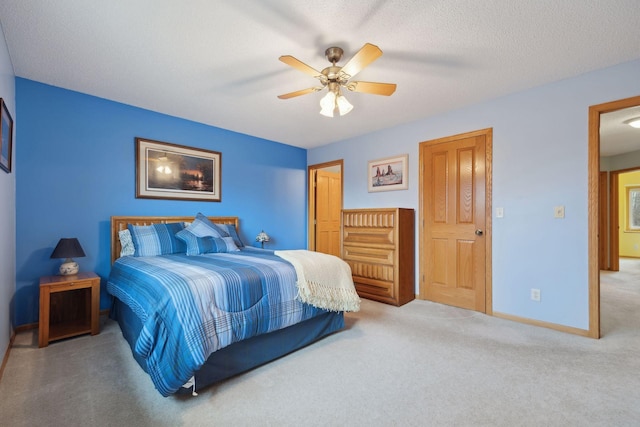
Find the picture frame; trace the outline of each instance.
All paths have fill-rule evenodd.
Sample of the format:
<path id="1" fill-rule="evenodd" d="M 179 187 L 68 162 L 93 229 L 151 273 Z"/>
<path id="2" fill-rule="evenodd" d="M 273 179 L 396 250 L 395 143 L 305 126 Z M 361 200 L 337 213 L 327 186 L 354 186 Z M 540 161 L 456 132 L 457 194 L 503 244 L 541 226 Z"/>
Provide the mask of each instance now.
<path id="1" fill-rule="evenodd" d="M 184 200 L 221 202 L 221 152 L 214 151 L 136 137 L 135 141 L 136 149 L 136 198 Z"/>
<path id="2" fill-rule="evenodd" d="M 368 161 L 368 192 L 374 192 L 401 190 L 408 190 L 408 154 L 404 154 L 393 157 L 389 157 Z"/>
<path id="3" fill-rule="evenodd" d="M 11 173 L 12 167 L 13 132 L 13 120 L 4 101 L 4 99 L 0 98 L 0 168 L 7 173 Z"/>
<path id="4" fill-rule="evenodd" d="M 626 229 L 625 231 L 630 232 L 640 232 L 640 186 L 627 186 L 626 189 L 627 214 Z"/>

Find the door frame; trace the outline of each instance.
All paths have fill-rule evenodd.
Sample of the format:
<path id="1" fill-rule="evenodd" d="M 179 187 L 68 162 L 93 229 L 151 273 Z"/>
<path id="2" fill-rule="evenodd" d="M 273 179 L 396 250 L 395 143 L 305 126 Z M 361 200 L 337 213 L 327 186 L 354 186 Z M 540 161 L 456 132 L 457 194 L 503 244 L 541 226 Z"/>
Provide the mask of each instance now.
<path id="1" fill-rule="evenodd" d="M 609 216 L 610 208 L 609 197 L 610 193 L 609 174 L 607 171 L 600 171 L 599 174 L 599 227 L 599 247 L 598 251 L 599 255 L 599 260 L 598 262 L 600 270 L 610 270 L 610 249 L 608 245 L 610 244 L 610 225 Z"/>
<path id="2" fill-rule="evenodd" d="M 619 175 L 620 171 L 608 171 L 609 183 L 609 219 L 608 242 L 609 246 L 608 251 L 608 270 L 615 271 L 619 271 Z"/>
<path id="3" fill-rule="evenodd" d="M 336 160 L 308 166 L 307 180 L 308 182 L 307 202 L 308 220 L 308 240 L 307 249 L 311 250 L 315 250 L 316 236 L 315 230 L 316 214 L 316 192 L 315 190 L 316 186 L 315 171 L 321 169 L 327 169 L 338 165 L 340 169 L 341 190 L 340 205 L 342 211 L 344 204 L 344 162 L 342 158 L 338 160 Z"/>
<path id="4" fill-rule="evenodd" d="M 636 96 L 619 100 L 591 106 L 589 108 L 589 125 L 588 130 L 589 134 L 588 149 L 588 278 L 589 300 L 589 326 L 588 337 L 599 339 L 601 335 L 600 328 L 600 283 L 599 256 L 598 252 L 600 243 L 598 231 L 599 219 L 599 192 L 600 156 L 600 115 L 609 112 L 640 105 L 640 96 Z M 614 262 L 610 258 L 610 265 Z"/>
<path id="5" fill-rule="evenodd" d="M 465 138 L 475 137 L 481 135 L 485 135 L 485 219 L 486 223 L 484 236 L 485 244 L 485 314 L 489 315 L 493 315 L 492 297 L 492 151 L 492 141 L 493 127 L 422 142 L 418 145 L 420 146 L 424 144 L 429 146 Z M 426 263 L 424 259 L 424 237 L 425 233 L 424 226 L 424 214 L 423 210 L 424 200 L 424 190 L 423 186 L 424 178 L 424 167 L 423 150 L 419 147 L 419 249 L 419 290 L 418 299 L 426 299 L 426 286 L 425 281 Z"/>
<path id="6" fill-rule="evenodd" d="M 619 262 L 620 258 L 619 251 L 620 240 L 619 229 L 620 225 L 619 220 L 619 200 L 620 196 L 619 187 L 619 175 L 630 172 L 640 171 L 640 167 L 634 167 L 617 170 L 608 171 L 609 177 L 609 236 L 609 243 L 608 254 L 609 262 L 607 270 L 615 271 L 619 271 Z"/>

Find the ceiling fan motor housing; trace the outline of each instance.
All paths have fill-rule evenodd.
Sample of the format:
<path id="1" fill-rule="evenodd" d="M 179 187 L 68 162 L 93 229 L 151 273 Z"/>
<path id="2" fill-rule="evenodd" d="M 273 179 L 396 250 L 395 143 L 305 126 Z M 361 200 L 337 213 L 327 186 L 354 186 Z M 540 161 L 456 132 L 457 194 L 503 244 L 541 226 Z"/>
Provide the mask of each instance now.
<path id="1" fill-rule="evenodd" d="M 339 73 L 342 67 L 334 66 L 324 68 L 321 73 L 326 77 L 326 82 L 322 79 L 323 84 L 327 85 L 325 84 L 332 82 L 336 82 L 342 84 L 346 82 Z"/>
<path id="2" fill-rule="evenodd" d="M 325 50 L 325 55 L 328 61 L 335 65 L 336 63 L 340 61 L 342 57 L 344 52 L 342 48 L 338 47 L 330 47 Z"/>

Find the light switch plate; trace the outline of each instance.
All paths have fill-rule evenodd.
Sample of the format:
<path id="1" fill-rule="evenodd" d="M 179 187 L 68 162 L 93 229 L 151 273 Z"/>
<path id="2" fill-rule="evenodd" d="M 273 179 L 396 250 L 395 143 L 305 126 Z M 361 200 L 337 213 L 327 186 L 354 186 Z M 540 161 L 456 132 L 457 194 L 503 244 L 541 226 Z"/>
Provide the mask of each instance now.
<path id="1" fill-rule="evenodd" d="M 563 206 L 555 206 L 554 209 L 554 217 L 557 218 L 564 218 L 565 216 L 565 207 Z"/>

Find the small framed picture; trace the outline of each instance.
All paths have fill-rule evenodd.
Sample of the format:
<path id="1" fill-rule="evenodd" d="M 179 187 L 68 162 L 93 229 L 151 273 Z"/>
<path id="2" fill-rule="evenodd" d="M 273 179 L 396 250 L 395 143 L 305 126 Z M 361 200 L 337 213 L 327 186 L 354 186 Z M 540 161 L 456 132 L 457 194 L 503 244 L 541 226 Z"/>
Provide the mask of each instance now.
<path id="1" fill-rule="evenodd" d="M 221 153 L 213 151 L 140 138 L 136 138 L 136 198 L 189 200 L 210 201 L 221 202 Z"/>
<path id="2" fill-rule="evenodd" d="M 374 160 L 368 162 L 368 191 L 373 192 L 397 190 L 404 190 L 408 189 L 408 154 Z"/>
<path id="3" fill-rule="evenodd" d="M 3 99 L 1 97 L 0 100 L 0 166 L 5 172 L 10 173 L 12 168 L 13 123 L 12 118 Z"/>

